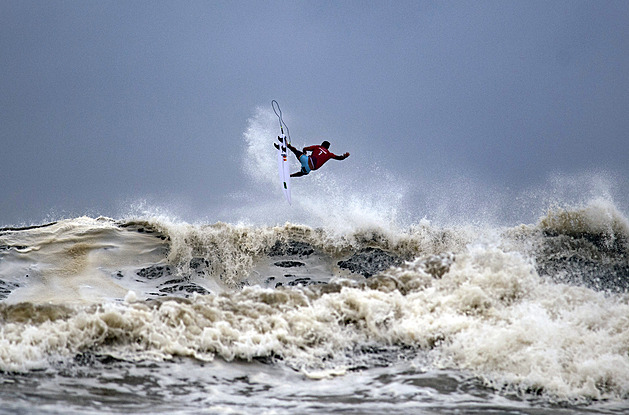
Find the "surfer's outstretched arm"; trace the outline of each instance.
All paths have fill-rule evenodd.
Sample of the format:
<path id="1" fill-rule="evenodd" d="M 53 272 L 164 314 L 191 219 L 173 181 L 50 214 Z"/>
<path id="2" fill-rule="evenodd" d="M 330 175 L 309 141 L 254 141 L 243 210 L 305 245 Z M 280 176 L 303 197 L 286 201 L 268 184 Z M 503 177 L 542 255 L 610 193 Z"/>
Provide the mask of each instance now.
<path id="1" fill-rule="evenodd" d="M 334 155 L 331 157 L 337 160 L 343 160 L 349 157 L 350 153 L 348 152 L 347 152 L 342 155 L 338 156 L 336 155 Z"/>

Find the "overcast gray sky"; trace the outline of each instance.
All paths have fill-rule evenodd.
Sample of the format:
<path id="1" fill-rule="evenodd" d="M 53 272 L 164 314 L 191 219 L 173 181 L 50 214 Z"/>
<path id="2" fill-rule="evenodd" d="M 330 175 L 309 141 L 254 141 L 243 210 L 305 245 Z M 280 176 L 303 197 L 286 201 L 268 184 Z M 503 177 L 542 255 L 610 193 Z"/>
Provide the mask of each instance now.
<path id="1" fill-rule="evenodd" d="M 328 176 L 349 169 L 368 182 L 383 169 L 413 189 L 431 188 L 454 177 L 462 183 L 482 183 L 484 187 L 518 194 L 562 175 L 584 179 L 603 174 L 624 195 L 629 174 L 629 1 L 141 1 L 4 1 L 0 2 L 0 139 L 2 151 L 0 225 L 25 224 L 83 214 L 117 216 L 141 200 L 199 218 L 220 206 L 244 202 L 234 195 L 255 188 L 242 166 L 246 145 L 243 135 L 261 107 L 269 111 L 272 98 L 280 102 L 294 142 L 301 146 L 329 139 L 335 152 L 351 151 L 350 159 L 329 167 Z M 283 201 L 278 189 L 268 189 L 270 196 Z M 307 188 L 310 177 L 293 185 Z M 414 197 L 426 199 L 418 189 Z"/>

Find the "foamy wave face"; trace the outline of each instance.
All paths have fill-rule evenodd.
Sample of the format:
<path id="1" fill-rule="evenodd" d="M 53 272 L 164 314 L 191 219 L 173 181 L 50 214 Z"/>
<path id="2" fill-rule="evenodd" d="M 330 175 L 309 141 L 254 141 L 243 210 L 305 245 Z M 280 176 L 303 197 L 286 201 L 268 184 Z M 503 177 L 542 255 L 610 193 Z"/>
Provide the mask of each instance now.
<path id="1" fill-rule="evenodd" d="M 11 302 L 53 303 L 100 302 L 122 297 L 128 289 L 112 276 L 131 272 L 144 266 L 156 264 L 164 259 L 167 249 L 165 241 L 149 229 L 128 224 L 121 226 L 112 219 L 80 217 L 30 229 L 4 232 L 0 236 L 0 276 L 4 282 L 9 281 L 18 287 L 7 300 Z"/>
<path id="2" fill-rule="evenodd" d="M 544 282 L 537 274 L 532 263 L 519 254 L 506 252 L 492 246 L 476 245 L 455 255 L 442 255 L 416 260 L 360 283 L 343 280 L 320 286 L 296 289 L 246 288 L 217 295 L 196 296 L 191 299 L 135 303 L 133 296 L 128 296 L 126 303 L 85 306 L 37 306 L 1 305 L 3 329 L 0 333 L 0 367 L 4 370 L 21 370 L 44 366 L 59 356 L 70 356 L 87 350 L 130 360 L 147 358 L 166 359 L 176 356 L 187 356 L 203 360 L 268 358 L 309 373 L 322 369 L 337 374 L 364 364 L 367 353 L 377 354 L 389 347 L 410 348 L 426 357 L 432 366 L 461 369 L 471 372 L 496 388 L 539 392 L 563 399 L 626 397 L 629 392 L 629 363 L 626 352 L 629 341 L 629 304 L 626 296 L 606 296 L 588 289 Z"/>
<path id="3" fill-rule="evenodd" d="M 357 277 L 374 275 L 391 264 L 423 254 L 460 249 L 470 239 L 465 233 L 438 229 L 425 222 L 406 232 L 397 234 L 379 229 L 365 229 L 345 234 L 299 225 L 286 224 L 274 227 L 258 227 L 220 223 L 209 225 L 192 225 L 184 222 L 170 221 L 162 216 L 119 222 L 105 218 L 77 218 L 27 230 L 9 230 L 0 234 L 0 298 L 8 302 L 57 303 L 93 303 L 122 299 L 129 289 L 135 291 L 138 297 L 144 299 L 171 295 L 188 296 L 192 293 L 220 292 L 257 284 L 272 287 L 280 283 L 296 283 L 286 279 L 286 275 L 296 278 L 296 273 L 310 281 L 324 283 L 341 274 L 354 273 Z M 290 248 L 296 245 L 304 247 L 301 251 Z"/>
<path id="4" fill-rule="evenodd" d="M 209 263 L 206 278 L 222 284 L 223 288 L 232 289 L 261 282 L 255 278 L 258 274 L 267 277 L 274 276 L 265 265 L 276 262 L 274 251 L 278 251 L 278 247 L 296 243 L 306 246 L 315 265 L 305 268 L 312 277 L 325 282 L 340 274 L 337 264 L 366 249 L 377 249 L 382 250 L 398 260 L 412 259 L 419 255 L 428 255 L 461 250 L 476 234 L 469 230 L 452 230 L 433 227 L 426 221 L 413 227 L 406 232 L 395 233 L 377 228 L 366 228 L 339 235 L 338 230 L 316 229 L 302 225 L 286 224 L 282 226 L 262 227 L 221 223 L 210 225 L 194 225 L 160 220 L 146 222 L 166 237 L 169 242 L 168 263 L 176 266 L 180 274 L 187 275 L 191 273 L 190 264 L 199 260 Z M 293 258 L 288 255 L 287 260 L 303 260 L 303 258 Z M 369 255 L 365 260 L 373 261 Z"/>

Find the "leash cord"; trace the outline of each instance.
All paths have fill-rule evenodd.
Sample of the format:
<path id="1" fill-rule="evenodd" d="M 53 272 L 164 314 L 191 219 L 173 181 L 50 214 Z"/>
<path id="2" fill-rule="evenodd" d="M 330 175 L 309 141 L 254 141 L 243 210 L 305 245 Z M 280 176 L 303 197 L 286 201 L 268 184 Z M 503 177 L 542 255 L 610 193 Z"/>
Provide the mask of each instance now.
<path id="1" fill-rule="evenodd" d="M 288 138 L 288 143 L 291 143 L 291 139 L 288 126 L 286 124 L 283 120 L 282 117 L 282 112 L 280 108 L 279 104 L 276 100 L 272 100 L 272 105 L 275 115 L 278 117 L 279 121 L 280 127 L 282 134 L 284 133 L 283 128 L 286 128 L 286 135 Z M 276 108 L 277 105 L 277 110 Z"/>

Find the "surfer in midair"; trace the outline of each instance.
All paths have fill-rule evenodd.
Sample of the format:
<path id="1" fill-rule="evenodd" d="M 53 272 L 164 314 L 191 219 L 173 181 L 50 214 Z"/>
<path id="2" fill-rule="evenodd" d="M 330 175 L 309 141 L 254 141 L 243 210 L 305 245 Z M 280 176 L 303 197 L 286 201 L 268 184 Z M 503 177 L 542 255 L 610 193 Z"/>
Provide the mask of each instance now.
<path id="1" fill-rule="evenodd" d="M 287 147 L 291 150 L 300 162 L 302 167 L 300 171 L 289 175 L 292 177 L 300 177 L 308 174 L 313 170 L 317 170 L 330 159 L 332 158 L 336 160 L 344 160 L 351 154 L 347 152 L 339 156 L 329 151 L 330 143 L 327 141 L 323 141 L 321 145 L 314 145 L 306 147 L 301 151 L 300 151 L 289 143 L 287 143 Z M 281 144 L 282 141 L 280 137 L 277 137 Z M 274 146 L 279 149 L 278 143 Z M 310 155 L 306 154 L 311 151 Z"/>

